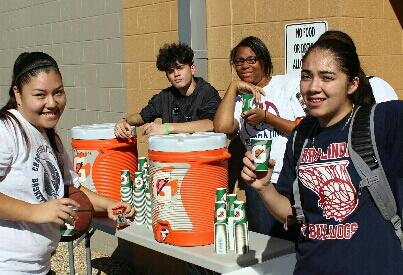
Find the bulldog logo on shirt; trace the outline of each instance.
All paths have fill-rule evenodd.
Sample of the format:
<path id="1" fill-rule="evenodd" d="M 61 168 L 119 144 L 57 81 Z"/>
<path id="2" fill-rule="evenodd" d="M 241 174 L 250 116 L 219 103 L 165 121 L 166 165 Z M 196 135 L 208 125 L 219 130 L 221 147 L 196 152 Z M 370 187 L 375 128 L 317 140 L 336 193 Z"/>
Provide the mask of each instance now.
<path id="1" fill-rule="evenodd" d="M 342 161 L 333 162 L 309 165 L 301 165 L 299 169 L 299 174 L 302 184 L 313 191 L 318 195 L 318 206 L 322 208 L 324 217 L 328 219 L 332 218 L 340 222 L 342 221 L 354 211 L 358 204 L 358 200 L 356 198 L 357 193 L 351 181 L 347 168 L 349 161 L 346 160 Z"/>
<path id="2" fill-rule="evenodd" d="M 358 205 L 359 200 L 358 195 L 347 170 L 350 160 L 336 160 L 339 159 L 349 157 L 349 153 L 347 147 L 347 143 L 342 143 L 333 143 L 328 146 L 327 151 L 320 148 L 305 148 L 301 156 L 301 165 L 298 171 L 298 175 L 302 185 L 311 190 L 317 195 L 318 199 L 317 206 L 322 209 L 323 215 L 326 219 L 333 219 L 340 224 L 314 223 L 316 224 L 303 224 L 300 229 L 303 236 L 318 240 L 335 239 L 351 239 L 353 235 L 357 232 L 359 225 L 355 222 L 342 223 L 346 218 L 354 212 Z M 317 163 L 318 160 L 327 161 L 322 163 Z"/>

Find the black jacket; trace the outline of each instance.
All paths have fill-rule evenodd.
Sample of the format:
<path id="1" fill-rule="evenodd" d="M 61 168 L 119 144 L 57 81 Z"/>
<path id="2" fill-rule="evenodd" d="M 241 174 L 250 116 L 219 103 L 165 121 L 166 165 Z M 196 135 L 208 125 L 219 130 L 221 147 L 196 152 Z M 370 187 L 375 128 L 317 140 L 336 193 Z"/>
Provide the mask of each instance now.
<path id="1" fill-rule="evenodd" d="M 216 111 L 221 99 L 216 89 L 201 78 L 195 77 L 196 85 L 194 92 L 189 96 L 183 96 L 177 89 L 172 86 L 162 90 L 161 92 L 153 96 L 145 107 L 141 110 L 140 115 L 145 123 L 154 121 L 157 118 L 161 118 L 163 123 L 180 123 L 205 119 L 213 120 Z"/>

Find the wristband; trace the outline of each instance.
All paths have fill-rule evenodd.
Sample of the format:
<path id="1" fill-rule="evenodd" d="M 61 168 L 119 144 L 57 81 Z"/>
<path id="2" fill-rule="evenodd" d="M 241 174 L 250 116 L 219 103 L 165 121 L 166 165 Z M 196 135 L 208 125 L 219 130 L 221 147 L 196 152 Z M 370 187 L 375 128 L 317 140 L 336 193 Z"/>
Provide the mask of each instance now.
<path id="1" fill-rule="evenodd" d="M 169 123 L 164 123 L 163 126 L 163 135 L 168 135 L 169 133 Z"/>

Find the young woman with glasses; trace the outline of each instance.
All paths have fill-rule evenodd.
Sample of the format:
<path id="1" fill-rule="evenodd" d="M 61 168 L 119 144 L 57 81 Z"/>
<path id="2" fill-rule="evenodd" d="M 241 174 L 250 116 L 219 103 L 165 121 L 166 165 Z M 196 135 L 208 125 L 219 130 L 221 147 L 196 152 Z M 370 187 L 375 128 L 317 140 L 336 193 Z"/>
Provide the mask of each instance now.
<path id="1" fill-rule="evenodd" d="M 222 132 L 230 135 L 238 133 L 242 142 L 246 149 L 250 149 L 250 138 L 272 138 L 271 158 L 276 159 L 276 165 L 271 182 L 276 183 L 282 167 L 282 161 L 288 136 L 294 127 L 296 119 L 305 115 L 298 98 L 299 94 L 299 83 L 287 81 L 287 76 L 282 75 L 272 76 L 272 63 L 269 51 L 262 40 L 252 35 L 241 40 L 238 45 L 233 48 L 230 54 L 230 60 L 240 80 L 232 80 L 217 110 L 214 120 L 214 128 L 216 132 Z M 251 230 L 264 234 L 281 235 L 273 226 L 275 220 L 268 212 L 256 192 L 250 186 L 245 186 L 247 201 L 247 212 Z M 242 95 L 246 93 L 252 93 L 254 97 L 250 111 L 242 112 Z"/>

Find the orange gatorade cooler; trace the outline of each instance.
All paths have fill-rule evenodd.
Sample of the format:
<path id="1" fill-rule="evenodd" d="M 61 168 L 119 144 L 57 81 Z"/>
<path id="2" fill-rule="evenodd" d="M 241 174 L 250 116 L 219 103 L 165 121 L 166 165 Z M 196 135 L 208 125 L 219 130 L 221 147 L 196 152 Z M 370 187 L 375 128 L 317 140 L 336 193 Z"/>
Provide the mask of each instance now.
<path id="1" fill-rule="evenodd" d="M 72 135 L 72 146 L 74 150 L 74 166 L 79 177 L 79 180 L 82 185 L 99 194 L 114 200 L 121 201 L 120 188 L 120 184 L 121 170 L 129 170 L 132 178 L 134 172 L 137 171 L 137 150 L 135 132 L 135 127 L 132 128 L 133 137 L 129 139 L 116 139 L 114 133 L 114 123 L 99 124 L 84 125 L 73 127 L 71 131 Z"/>
<path id="2" fill-rule="evenodd" d="M 228 182 L 227 177 L 228 173 L 227 166 L 227 161 L 230 156 L 226 148 L 226 135 L 217 133 L 197 133 L 193 134 L 179 134 L 159 136 L 150 136 L 149 141 L 150 186 L 152 205 L 152 225 L 155 239 L 160 242 L 181 246 L 195 246 L 213 244 L 214 238 L 215 191 L 217 187 L 227 188 Z"/>

